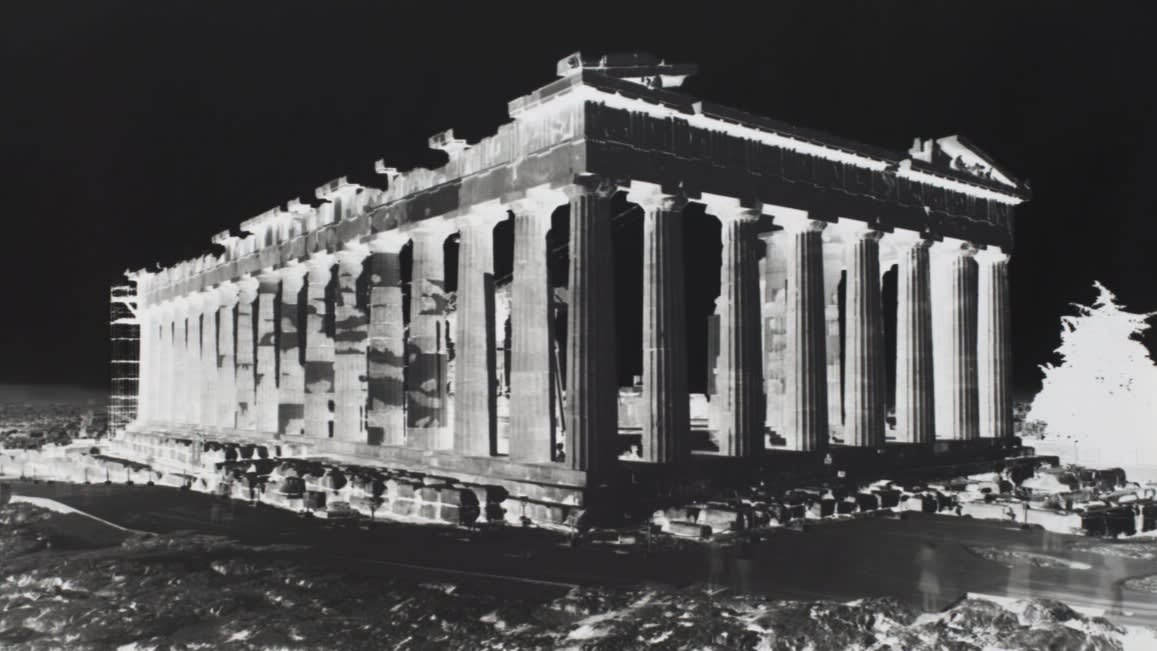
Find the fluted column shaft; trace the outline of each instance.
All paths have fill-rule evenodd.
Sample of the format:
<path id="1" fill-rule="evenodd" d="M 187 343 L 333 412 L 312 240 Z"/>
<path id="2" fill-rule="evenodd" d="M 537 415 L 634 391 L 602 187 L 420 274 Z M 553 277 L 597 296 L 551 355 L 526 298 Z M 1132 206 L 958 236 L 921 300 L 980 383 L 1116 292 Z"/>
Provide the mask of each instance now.
<path id="1" fill-rule="evenodd" d="M 716 443 L 721 453 L 731 456 L 752 456 L 762 451 L 764 441 L 762 391 L 762 361 L 760 357 L 760 312 L 756 226 L 758 212 L 740 207 L 736 201 L 706 199 L 708 211 L 720 220 L 722 245 L 720 293 L 717 311 L 719 318 L 719 357 L 717 371 L 718 427 Z"/>
<path id="2" fill-rule="evenodd" d="M 257 339 L 255 380 L 256 384 L 256 425 L 258 432 L 280 434 L 278 425 L 279 409 L 279 357 L 274 306 L 280 289 L 280 278 L 276 272 L 260 275 L 257 302 Z"/>
<path id="3" fill-rule="evenodd" d="M 971 246 L 957 241 L 934 244 L 931 269 L 932 282 L 935 425 L 938 438 L 969 440 L 979 438 L 979 424 L 976 352 L 977 348 L 977 269 Z"/>
<path id="4" fill-rule="evenodd" d="M 327 301 L 327 289 L 332 279 L 333 256 L 316 254 L 308 262 L 306 321 L 305 325 L 304 412 L 305 435 L 312 438 L 331 438 L 330 426 L 331 418 L 336 419 L 336 415 L 329 406 L 335 399 L 334 385 L 335 377 L 334 363 L 335 355 L 334 341 L 327 329 L 328 306 Z"/>
<path id="5" fill-rule="evenodd" d="M 367 359 L 368 317 L 357 303 L 357 282 L 363 271 L 363 262 L 369 251 L 363 247 L 351 247 L 338 253 L 338 287 L 334 307 L 334 361 L 333 365 L 335 410 L 334 417 L 334 439 L 363 443 L 367 441 L 363 427 L 363 413 L 367 404 Z"/>
<path id="6" fill-rule="evenodd" d="M 278 335 L 279 359 L 279 378 L 278 389 L 277 430 L 281 435 L 305 435 L 305 401 L 306 379 L 299 339 L 299 331 L 303 326 L 300 317 L 299 298 L 307 268 L 301 263 L 279 269 L 281 284 L 280 298 L 280 331 Z"/>
<path id="7" fill-rule="evenodd" d="M 448 306 L 444 276 L 444 246 L 449 230 L 445 225 L 432 225 L 429 229 L 420 229 L 413 232 L 412 281 L 411 285 L 409 339 L 407 343 L 406 403 L 407 425 L 407 445 L 421 449 L 451 449 L 453 442 L 447 419 L 448 344 L 447 318 Z"/>
<path id="8" fill-rule="evenodd" d="M 400 446 L 405 444 L 406 431 L 404 378 L 405 360 L 405 344 L 402 281 L 400 259 L 400 251 L 409 240 L 392 231 L 371 242 L 370 273 L 370 310 L 368 330 L 369 346 L 367 351 L 369 408 L 367 434 L 369 443 Z"/>
<path id="9" fill-rule="evenodd" d="M 682 211 L 686 203 L 684 198 L 661 194 L 657 187 L 635 183 L 627 200 L 640 204 L 644 211 L 643 238 L 643 301 L 642 332 L 644 421 L 642 435 L 642 455 L 644 460 L 659 463 L 678 462 L 687 456 L 689 431 L 689 397 L 687 385 L 687 346 L 685 318 Z"/>
<path id="10" fill-rule="evenodd" d="M 765 387 L 765 425 L 782 437 L 785 431 L 785 400 L 787 387 L 786 360 L 787 328 L 786 317 L 787 284 L 786 247 L 788 237 L 783 229 L 762 233 L 760 237 L 765 243 L 764 269 L 762 273 L 764 277 L 763 316 L 765 321 L 763 350 Z"/>
<path id="11" fill-rule="evenodd" d="M 785 367 L 786 385 L 783 417 L 785 438 L 790 449 L 802 451 L 819 451 L 827 448 L 829 431 L 827 332 L 825 277 L 822 232 L 826 223 L 801 215 L 789 217 L 776 215 L 776 223 L 785 227 L 785 251 L 787 259 L 787 288 L 785 306 L 786 334 Z"/>
<path id="12" fill-rule="evenodd" d="M 186 404 L 184 411 L 184 423 L 190 425 L 196 425 L 200 423 L 202 395 L 201 390 L 203 368 L 200 359 L 201 337 L 202 296 L 198 295 L 189 296 L 185 322 L 186 322 L 184 356 L 186 367 L 184 374 L 184 384 L 185 390 L 182 397 Z"/>
<path id="13" fill-rule="evenodd" d="M 177 304 L 173 302 L 168 302 L 165 308 L 160 330 L 160 338 L 162 342 L 162 353 L 160 358 L 161 410 L 158 420 L 167 423 L 173 423 L 177 421 L 176 414 L 176 404 L 173 399 L 178 395 L 177 374 L 178 359 L 176 355 L 176 323 L 178 311 Z"/>
<path id="14" fill-rule="evenodd" d="M 217 383 L 219 375 L 217 361 L 217 315 L 219 303 L 217 292 L 208 291 L 204 293 L 201 314 L 201 326 L 199 351 L 200 377 L 200 405 L 197 422 L 201 427 L 217 427 Z"/>
<path id="15" fill-rule="evenodd" d="M 256 351 L 253 322 L 254 312 L 258 289 L 258 282 L 255 278 L 247 277 L 238 281 L 239 292 L 236 313 L 236 339 L 235 354 L 236 364 L 234 401 L 236 414 L 236 430 L 257 431 L 257 400 L 255 376 L 256 364 Z"/>
<path id="16" fill-rule="evenodd" d="M 1010 439 L 1013 435 L 1011 380 L 1012 353 L 1009 339 L 1011 332 L 1008 275 L 1008 256 L 996 248 L 989 248 L 977 253 L 978 273 L 978 376 L 979 436 L 987 438 Z"/>
<path id="17" fill-rule="evenodd" d="M 829 437 L 837 437 L 842 441 L 846 440 L 844 430 L 844 418 L 843 361 L 841 357 L 841 330 L 839 296 L 839 285 L 845 265 L 844 247 L 840 242 L 823 241 L 824 311 L 826 338 L 825 342 L 827 389 L 826 397 L 828 412 L 827 418 Z M 831 232 L 825 232 L 825 236 Z"/>
<path id="18" fill-rule="evenodd" d="M 551 226 L 551 216 L 554 208 L 568 200 L 564 194 L 538 200 L 529 199 L 514 203 L 514 246 L 510 314 L 511 325 L 509 454 L 512 460 L 531 463 L 549 463 L 553 458 L 553 443 L 557 418 L 553 397 L 556 391 L 553 323 L 551 317 L 551 280 L 549 272 L 547 234 Z"/>
<path id="19" fill-rule="evenodd" d="M 615 333 L 613 246 L 611 232 L 610 197 L 613 190 L 596 177 L 580 177 L 580 182 L 566 188 L 570 201 L 570 243 L 565 420 L 566 435 L 566 460 L 571 468 L 599 474 L 609 467 L 617 455 L 618 384 Z"/>
<path id="20" fill-rule="evenodd" d="M 935 439 L 930 267 L 927 241 L 914 238 L 899 245 L 897 271 L 896 370 L 896 432 L 898 441 L 909 443 L 929 443 Z"/>
<path id="21" fill-rule="evenodd" d="M 845 357 L 847 361 L 845 443 L 860 447 L 883 447 L 885 443 L 885 382 L 882 298 L 880 283 L 879 240 L 881 233 L 852 224 L 847 231 L 846 255 L 847 281 L 846 312 L 847 316 Z"/>
<path id="22" fill-rule="evenodd" d="M 495 224 L 507 217 L 505 209 L 494 204 L 483 207 L 475 207 L 471 214 L 461 217 L 457 294 L 457 357 L 455 372 L 454 449 L 464 455 L 488 456 L 497 450 L 496 375 L 493 233 Z"/>
<path id="23" fill-rule="evenodd" d="M 153 322 L 155 318 L 155 308 L 140 306 L 138 310 L 139 335 L 138 342 L 138 364 L 137 405 L 135 420 L 139 423 L 145 422 L 149 419 L 150 403 L 150 393 L 152 388 L 151 373 L 151 350 L 156 347 L 154 343 L 155 333 L 155 326 Z"/>
<path id="24" fill-rule="evenodd" d="M 221 428 L 232 429 L 236 427 L 236 377 L 234 312 L 238 299 L 238 286 L 233 283 L 225 283 L 218 289 L 217 342 L 217 356 L 216 360 L 217 378 L 215 393 L 216 415 L 216 425 Z"/>

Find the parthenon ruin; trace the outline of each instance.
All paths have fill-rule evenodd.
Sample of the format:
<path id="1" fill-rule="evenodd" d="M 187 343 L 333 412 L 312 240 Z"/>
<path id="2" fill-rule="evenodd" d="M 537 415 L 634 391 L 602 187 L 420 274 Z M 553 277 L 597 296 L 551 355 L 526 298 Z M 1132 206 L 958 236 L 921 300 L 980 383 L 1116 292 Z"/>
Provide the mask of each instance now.
<path id="1" fill-rule="evenodd" d="M 417 468 L 472 484 L 500 484 L 513 493 L 526 484 L 580 492 L 626 462 L 680 467 L 703 455 L 746 458 L 795 453 L 823 454 L 835 447 L 933 446 L 938 440 L 1011 440 L 1008 259 L 1013 245 L 1013 207 L 1029 199 L 1029 190 L 960 136 L 919 141 L 903 154 L 862 145 L 693 98 L 679 89 L 696 68 L 640 53 L 589 58 L 576 53 L 558 62 L 558 79 L 509 103 L 510 121 L 472 144 L 444 131 L 429 140 L 449 158 L 443 167 L 400 172 L 379 163 L 380 189 L 339 179 L 321 186 L 309 201 L 291 200 L 212 238 L 219 251 L 157 270 L 134 271 L 141 331 L 138 415 L 124 435 L 155 458 L 174 440 L 234 441 L 391 467 Z M 632 446 L 626 446 L 617 352 L 612 200 L 625 200 L 643 212 L 641 386 Z M 689 341 L 685 281 L 685 220 L 717 219 L 722 252 L 711 342 Z M 712 349 L 708 395 L 694 401 L 689 389 L 688 352 L 693 346 Z M 895 355 L 886 352 L 882 274 L 896 267 Z M 510 281 L 495 276 L 498 225 L 513 247 Z M 566 246 L 565 278 L 549 264 L 553 245 Z M 885 378 L 894 363 L 894 393 Z"/>

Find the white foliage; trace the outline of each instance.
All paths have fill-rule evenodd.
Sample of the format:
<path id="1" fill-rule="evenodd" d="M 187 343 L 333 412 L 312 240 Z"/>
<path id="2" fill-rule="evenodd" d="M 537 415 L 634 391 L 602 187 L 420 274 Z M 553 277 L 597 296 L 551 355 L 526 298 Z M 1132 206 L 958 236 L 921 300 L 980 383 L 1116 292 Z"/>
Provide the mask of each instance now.
<path id="1" fill-rule="evenodd" d="M 1041 366 L 1044 375 L 1042 388 L 1035 398 L 1025 420 L 1044 422 L 1046 439 L 1073 441 L 1081 446 L 1113 453 L 1119 458 L 1157 454 L 1157 368 L 1138 336 L 1149 328 L 1148 320 L 1157 313 L 1137 314 L 1125 311 L 1116 303 L 1115 296 L 1099 282 L 1094 282 L 1099 294 L 1092 307 L 1074 304 L 1079 314 L 1072 316 L 1062 316 L 1061 344 L 1057 350 L 1063 361 L 1059 366 L 1048 364 Z"/>

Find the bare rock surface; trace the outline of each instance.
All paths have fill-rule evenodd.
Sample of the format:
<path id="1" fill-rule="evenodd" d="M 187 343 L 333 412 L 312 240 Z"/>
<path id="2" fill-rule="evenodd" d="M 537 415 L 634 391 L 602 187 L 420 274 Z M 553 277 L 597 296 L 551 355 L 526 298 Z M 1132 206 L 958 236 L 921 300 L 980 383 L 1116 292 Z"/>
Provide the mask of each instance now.
<path id="1" fill-rule="evenodd" d="M 945 612 L 929 616 L 895 600 L 874 598 L 847 603 L 769 600 L 694 587 L 683 589 L 580 587 L 554 599 L 538 600 L 493 591 L 467 590 L 452 582 L 408 580 L 343 571 L 318 559 L 308 548 L 285 546 L 251 547 L 223 537 L 181 532 L 162 536 L 123 536 L 119 543 L 101 539 L 86 547 L 54 548 L 50 544 L 67 516 L 16 503 L 0 508 L 0 648 L 9 649 L 394 649 L 668 649 L 877 650 L 1070 649 L 1096 650 L 1151 648 L 1157 637 L 1146 631 L 1129 633 L 1100 618 L 1087 618 L 1059 602 L 1035 600 L 1004 606 L 985 600 L 963 600 Z"/>

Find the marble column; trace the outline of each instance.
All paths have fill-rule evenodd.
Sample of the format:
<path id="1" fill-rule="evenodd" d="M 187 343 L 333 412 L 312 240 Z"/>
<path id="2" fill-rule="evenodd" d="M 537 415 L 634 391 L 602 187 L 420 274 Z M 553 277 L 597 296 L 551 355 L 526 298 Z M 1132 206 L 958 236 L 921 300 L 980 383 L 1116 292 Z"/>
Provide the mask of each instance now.
<path id="1" fill-rule="evenodd" d="M 786 262 L 788 238 L 783 229 L 759 234 L 765 245 L 765 255 L 763 263 L 765 281 L 763 302 L 764 332 L 763 358 L 764 362 L 766 426 L 782 437 L 785 431 L 785 399 L 787 387 L 787 375 L 785 371 L 787 336 L 786 310 L 787 288 L 787 269 Z"/>
<path id="2" fill-rule="evenodd" d="M 603 178 L 584 174 L 563 189 L 569 198 L 569 223 L 570 249 L 567 324 L 566 390 L 564 420 L 566 434 L 565 459 L 572 469 L 598 474 L 608 469 L 617 457 L 618 421 L 618 387 L 615 333 L 614 260 L 611 226 L 610 200 L 615 188 Z"/>
<path id="3" fill-rule="evenodd" d="M 256 365 L 255 379 L 256 387 L 256 423 L 257 431 L 269 434 L 279 434 L 278 420 L 279 408 L 279 389 L 277 324 L 275 318 L 275 304 L 280 288 L 280 277 L 276 270 L 259 275 L 257 302 Z"/>
<path id="4" fill-rule="evenodd" d="M 368 443 L 400 446 L 405 444 L 406 431 L 404 378 L 405 362 L 405 343 L 402 282 L 400 252 L 410 238 L 392 230 L 378 235 L 370 243 L 370 309 L 368 330 L 369 342 L 367 353 L 369 406 L 367 435 Z"/>
<path id="5" fill-rule="evenodd" d="M 886 419 L 885 352 L 879 254 L 879 240 L 882 233 L 869 227 L 867 223 L 841 219 L 840 228 L 845 238 L 847 281 L 846 304 L 846 335 L 845 356 L 847 372 L 845 381 L 846 395 L 845 443 L 852 446 L 884 448 Z"/>
<path id="6" fill-rule="evenodd" d="M 556 207 L 567 202 L 567 196 L 561 192 L 546 190 L 532 193 L 511 205 L 514 216 L 514 244 L 510 315 L 511 326 L 510 417 L 510 459 L 530 463 L 547 463 L 553 460 L 553 442 L 556 436 L 557 420 L 554 398 L 559 388 L 555 384 L 555 366 L 554 343 L 547 234 L 551 227 L 552 214 Z"/>
<path id="7" fill-rule="evenodd" d="M 687 378 L 687 347 L 683 253 L 683 210 L 686 204 L 685 198 L 662 193 L 657 185 L 634 182 L 626 200 L 640 205 L 644 212 L 643 237 L 643 304 L 642 308 L 643 406 L 645 411 L 642 435 L 642 456 L 645 461 L 660 463 L 679 462 L 689 454 L 690 417 Z"/>
<path id="8" fill-rule="evenodd" d="M 760 214 L 758 210 L 742 207 L 737 199 L 705 194 L 701 197 L 709 212 L 721 221 L 722 255 L 721 259 L 720 294 L 716 311 L 719 316 L 719 356 L 716 379 L 718 426 L 716 443 L 721 454 L 746 457 L 759 454 L 764 446 L 762 378 L 762 361 L 760 357 L 760 313 L 757 240 L 755 228 Z"/>
<path id="9" fill-rule="evenodd" d="M 139 305 L 138 310 L 138 326 L 139 330 L 138 345 L 138 363 L 137 407 L 135 417 L 135 421 L 139 423 L 147 422 L 150 418 L 150 401 L 153 384 L 151 377 L 151 352 L 155 347 L 154 339 L 156 330 L 154 322 L 155 318 L 155 308 Z"/>
<path id="10" fill-rule="evenodd" d="M 1011 334 L 1008 276 L 1008 255 L 995 246 L 977 252 L 978 276 L 978 343 L 977 352 L 978 374 L 979 437 L 1009 440 L 1013 435 L 1011 380 L 1012 353 L 1009 338 Z"/>
<path id="11" fill-rule="evenodd" d="M 218 307 L 217 356 L 216 360 L 217 376 L 217 384 L 215 392 L 216 402 L 216 426 L 223 429 L 235 429 L 237 424 L 236 417 L 237 401 L 234 322 L 234 312 L 239 296 L 239 286 L 232 282 L 225 282 L 218 287 Z"/>
<path id="12" fill-rule="evenodd" d="M 460 229 L 457 294 L 457 356 L 455 372 L 454 448 L 459 453 L 475 456 L 488 456 L 496 452 L 497 436 L 496 403 L 496 361 L 493 235 L 495 225 L 507 217 L 506 208 L 496 203 L 473 206 L 469 213 L 458 218 Z"/>
<path id="13" fill-rule="evenodd" d="M 236 429 L 250 432 L 257 431 L 258 414 L 255 376 L 256 362 L 256 350 L 254 334 L 253 319 L 259 284 L 256 278 L 245 277 L 237 281 L 238 291 L 238 299 L 236 311 L 236 340 L 235 353 L 236 365 L 234 398 L 236 417 Z"/>
<path id="14" fill-rule="evenodd" d="M 202 394 L 201 389 L 203 368 L 200 359 L 201 337 L 201 322 L 203 298 L 200 294 L 191 294 L 186 302 L 184 356 L 186 367 L 184 371 L 184 391 L 181 398 L 185 403 L 184 414 L 184 422 L 188 425 L 200 425 Z"/>
<path id="15" fill-rule="evenodd" d="M 177 391 L 176 386 L 175 329 L 175 323 L 177 311 L 176 304 L 170 300 L 163 304 L 158 339 L 160 343 L 161 349 L 158 361 L 159 365 L 159 381 L 160 411 L 157 420 L 164 423 L 172 423 L 176 420 L 174 414 L 175 408 L 174 397 Z"/>
<path id="16" fill-rule="evenodd" d="M 979 437 L 978 395 L 976 353 L 977 349 L 977 268 L 972 245 L 958 240 L 948 238 L 931 246 L 931 263 L 935 424 L 937 439 L 971 440 Z"/>
<path id="17" fill-rule="evenodd" d="M 199 353 L 200 377 L 200 407 L 198 413 L 198 424 L 203 428 L 217 428 L 217 383 L 219 375 L 217 360 L 217 315 L 219 304 L 219 294 L 213 290 L 206 290 L 203 294 Z"/>
<path id="18" fill-rule="evenodd" d="M 306 435 L 306 379 L 299 339 L 299 332 L 305 324 L 301 323 L 299 299 L 309 267 L 300 263 L 294 263 L 277 270 L 281 281 L 280 292 L 280 330 L 278 334 L 279 364 L 277 431 L 282 435 Z"/>
<path id="19" fill-rule="evenodd" d="M 323 253 L 315 253 L 308 261 L 306 320 L 305 324 L 304 411 L 304 425 L 306 437 L 315 438 L 333 438 L 330 423 L 336 428 L 336 403 L 332 412 L 329 404 L 335 401 L 334 383 L 335 379 L 335 352 L 334 341 L 327 328 L 328 307 L 327 290 L 332 280 L 332 268 L 335 263 L 335 256 Z"/>
<path id="20" fill-rule="evenodd" d="M 423 449 L 451 449 L 453 444 L 447 416 L 448 382 L 448 334 L 447 319 L 449 305 L 444 276 L 444 244 L 453 227 L 442 219 L 423 220 L 411 234 L 413 243 L 410 306 L 409 339 L 407 343 L 406 385 L 407 446 Z"/>
<path id="21" fill-rule="evenodd" d="M 808 214 L 798 211 L 775 212 L 775 223 L 784 229 L 784 247 L 787 260 L 785 315 L 786 325 L 785 373 L 786 385 L 783 416 L 785 437 L 789 449 L 801 451 L 819 451 L 827 448 L 829 432 L 827 330 L 823 230 L 826 226 L 825 222 L 808 218 Z"/>
<path id="22" fill-rule="evenodd" d="M 912 231 L 889 236 L 897 251 L 896 392 L 896 433 L 898 442 L 911 443 L 931 443 L 935 438 L 934 413 L 934 392 L 932 340 L 931 292 L 928 242 Z"/>
<path id="23" fill-rule="evenodd" d="M 338 289 L 334 306 L 334 361 L 333 366 L 335 411 L 334 416 L 334 439 L 360 443 L 368 442 L 362 420 L 367 404 L 367 315 L 357 304 L 357 282 L 363 271 L 363 263 L 370 250 L 364 246 L 347 243 L 344 249 L 336 254 L 338 266 Z"/>
<path id="24" fill-rule="evenodd" d="M 834 228 L 827 228 L 822 232 L 823 245 L 823 281 L 824 305 L 827 396 L 829 443 L 832 437 L 845 442 L 845 418 L 844 365 L 841 355 L 841 327 L 839 297 L 839 286 L 845 267 L 845 246 Z"/>

